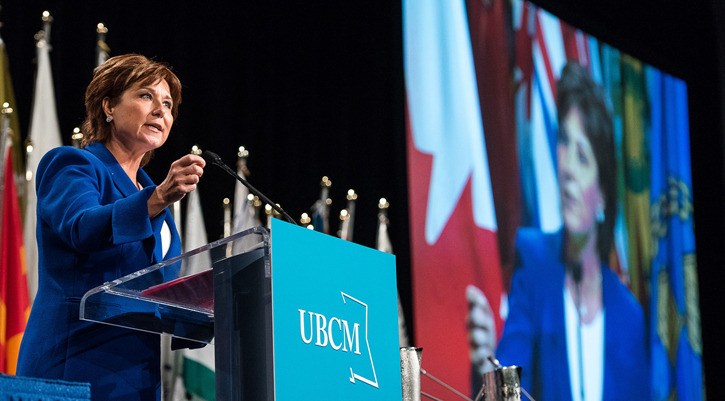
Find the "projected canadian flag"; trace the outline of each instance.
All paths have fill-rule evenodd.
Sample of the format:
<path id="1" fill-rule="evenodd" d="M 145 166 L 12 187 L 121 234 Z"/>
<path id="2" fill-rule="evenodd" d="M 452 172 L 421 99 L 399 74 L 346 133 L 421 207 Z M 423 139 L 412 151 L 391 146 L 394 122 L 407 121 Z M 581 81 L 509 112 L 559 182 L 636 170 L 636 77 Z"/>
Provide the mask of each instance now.
<path id="1" fill-rule="evenodd" d="M 423 347 L 422 366 L 427 372 L 459 391 L 467 394 L 471 387 L 471 368 L 466 320 L 468 309 L 466 287 L 472 284 L 481 289 L 488 299 L 495 318 L 497 331 L 503 326 L 499 312 L 504 289 L 497 235 L 497 224 L 482 117 L 465 5 L 463 1 L 446 2 L 406 1 L 404 5 L 405 49 L 405 66 L 407 101 L 408 158 L 415 341 L 415 346 Z M 421 378 L 422 390 L 448 400 L 451 392 Z"/>
<path id="2" fill-rule="evenodd" d="M 417 346 L 424 348 L 422 366 L 428 371 L 460 391 L 466 391 L 471 387 L 468 337 L 465 325 L 467 310 L 466 287 L 473 283 L 487 295 L 493 311 L 499 311 L 502 291 L 501 273 L 495 228 L 479 227 L 475 222 L 476 206 L 476 192 L 485 189 L 476 184 L 473 173 L 463 178 L 465 182 L 454 184 L 450 182 L 457 179 L 435 171 L 439 156 L 422 153 L 411 144 L 408 153 L 411 176 L 409 185 L 411 204 L 411 241 L 413 257 L 413 280 L 415 336 Z M 501 320 L 496 313 L 498 329 L 503 326 Z M 437 194 L 446 199 L 436 199 Z M 488 173 L 484 168 L 479 174 Z"/>

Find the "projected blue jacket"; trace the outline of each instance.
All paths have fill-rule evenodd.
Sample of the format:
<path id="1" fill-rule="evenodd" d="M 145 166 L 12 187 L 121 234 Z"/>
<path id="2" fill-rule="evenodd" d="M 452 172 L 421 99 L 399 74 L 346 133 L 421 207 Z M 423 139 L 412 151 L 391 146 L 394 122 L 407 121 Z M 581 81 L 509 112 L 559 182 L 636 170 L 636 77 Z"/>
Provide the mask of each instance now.
<path id="1" fill-rule="evenodd" d="M 511 290 L 509 294 L 509 313 L 500 342 L 497 348 L 496 356 L 503 365 L 517 365 L 522 367 L 521 385 L 538 401 L 566 401 L 572 399 L 566 342 L 563 292 L 565 268 L 561 261 L 562 233 L 547 235 L 533 229 L 521 229 L 517 235 L 517 246 L 519 265 L 512 278 Z M 642 308 L 636 299 L 608 266 L 602 265 L 603 304 L 606 312 L 604 335 L 603 400 L 650 400 L 645 322 Z"/>
<path id="2" fill-rule="evenodd" d="M 173 234 L 166 258 L 178 255 L 182 246 L 169 210 L 149 219 L 147 201 L 156 187 L 143 169 L 139 169 L 137 178 L 145 188 L 139 191 L 104 145 L 95 142 L 83 150 L 71 147 L 59 147 L 48 152 L 40 162 L 37 172 L 37 235 L 39 251 L 39 282 L 37 294 L 22 342 L 17 371 L 17 375 L 90 383 L 92 400 L 158 400 L 160 396 L 160 335 L 79 320 L 80 298 L 90 289 L 162 261 L 161 228 L 165 221 Z M 179 273 L 168 271 L 169 276 Z"/>

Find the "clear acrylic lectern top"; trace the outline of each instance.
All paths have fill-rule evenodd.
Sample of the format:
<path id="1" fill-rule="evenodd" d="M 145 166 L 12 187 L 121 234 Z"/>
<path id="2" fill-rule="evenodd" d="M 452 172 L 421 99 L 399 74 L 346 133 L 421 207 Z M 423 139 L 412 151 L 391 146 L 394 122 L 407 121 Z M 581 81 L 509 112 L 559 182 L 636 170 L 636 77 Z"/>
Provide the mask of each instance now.
<path id="1" fill-rule="evenodd" d="M 178 256 L 101 285 L 87 292 L 81 300 L 80 319 L 155 333 L 166 333 L 178 338 L 207 343 L 211 342 L 214 335 L 214 286 L 213 267 L 218 263 L 235 259 L 235 263 L 245 263 L 244 253 L 261 252 L 267 278 L 271 273 L 269 253 L 270 232 L 262 227 L 255 227 L 190 251 Z"/>

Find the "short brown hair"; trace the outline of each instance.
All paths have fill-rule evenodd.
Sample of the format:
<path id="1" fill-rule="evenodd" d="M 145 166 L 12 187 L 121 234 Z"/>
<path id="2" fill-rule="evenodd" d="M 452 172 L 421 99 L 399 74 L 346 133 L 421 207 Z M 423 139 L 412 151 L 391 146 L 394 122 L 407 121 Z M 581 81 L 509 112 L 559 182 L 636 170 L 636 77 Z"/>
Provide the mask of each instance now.
<path id="1" fill-rule="evenodd" d="M 604 196 L 605 206 L 605 220 L 597 226 L 597 248 L 601 259 L 607 260 L 612 245 L 617 204 L 616 164 L 615 157 L 614 130 L 612 117 L 603 88 L 593 81 L 586 68 L 570 60 L 563 68 L 560 79 L 557 84 L 557 107 L 559 124 L 559 138 L 563 133 L 563 120 L 572 108 L 577 107 L 584 118 L 584 131 L 591 144 L 596 159 L 599 172 L 599 185 Z"/>
<path id="2" fill-rule="evenodd" d="M 173 102 L 171 113 L 175 119 L 178 114 L 178 109 L 181 102 L 181 83 L 177 76 L 166 63 L 153 60 L 138 54 L 126 54 L 112 57 L 94 69 L 92 79 L 86 89 L 85 98 L 86 117 L 81 127 L 83 135 L 81 146 L 85 146 L 93 142 L 107 143 L 111 138 L 111 125 L 106 122 L 106 117 L 103 107 L 103 99 L 109 98 L 112 105 L 117 104 L 123 92 L 135 85 L 150 85 L 162 79 L 168 83 Z M 151 155 L 147 154 L 142 161 L 142 165 L 147 163 Z"/>

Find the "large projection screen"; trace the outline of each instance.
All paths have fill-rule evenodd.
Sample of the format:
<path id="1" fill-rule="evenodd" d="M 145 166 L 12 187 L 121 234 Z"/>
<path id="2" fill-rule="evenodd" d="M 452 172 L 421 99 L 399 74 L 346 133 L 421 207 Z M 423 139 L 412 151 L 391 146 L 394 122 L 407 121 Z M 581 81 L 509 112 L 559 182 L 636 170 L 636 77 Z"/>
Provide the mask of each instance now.
<path id="1" fill-rule="evenodd" d="M 699 314 L 686 83 L 616 49 L 527 1 L 453 0 L 403 0 L 403 17 L 413 309 L 415 345 L 422 348 L 422 392 L 438 399 L 457 399 L 451 388 L 474 398 L 481 385 L 481 376 L 493 368 L 492 356 L 503 366 L 522 366 L 521 385 L 536 401 L 649 399 L 703 400 L 705 392 Z"/>

